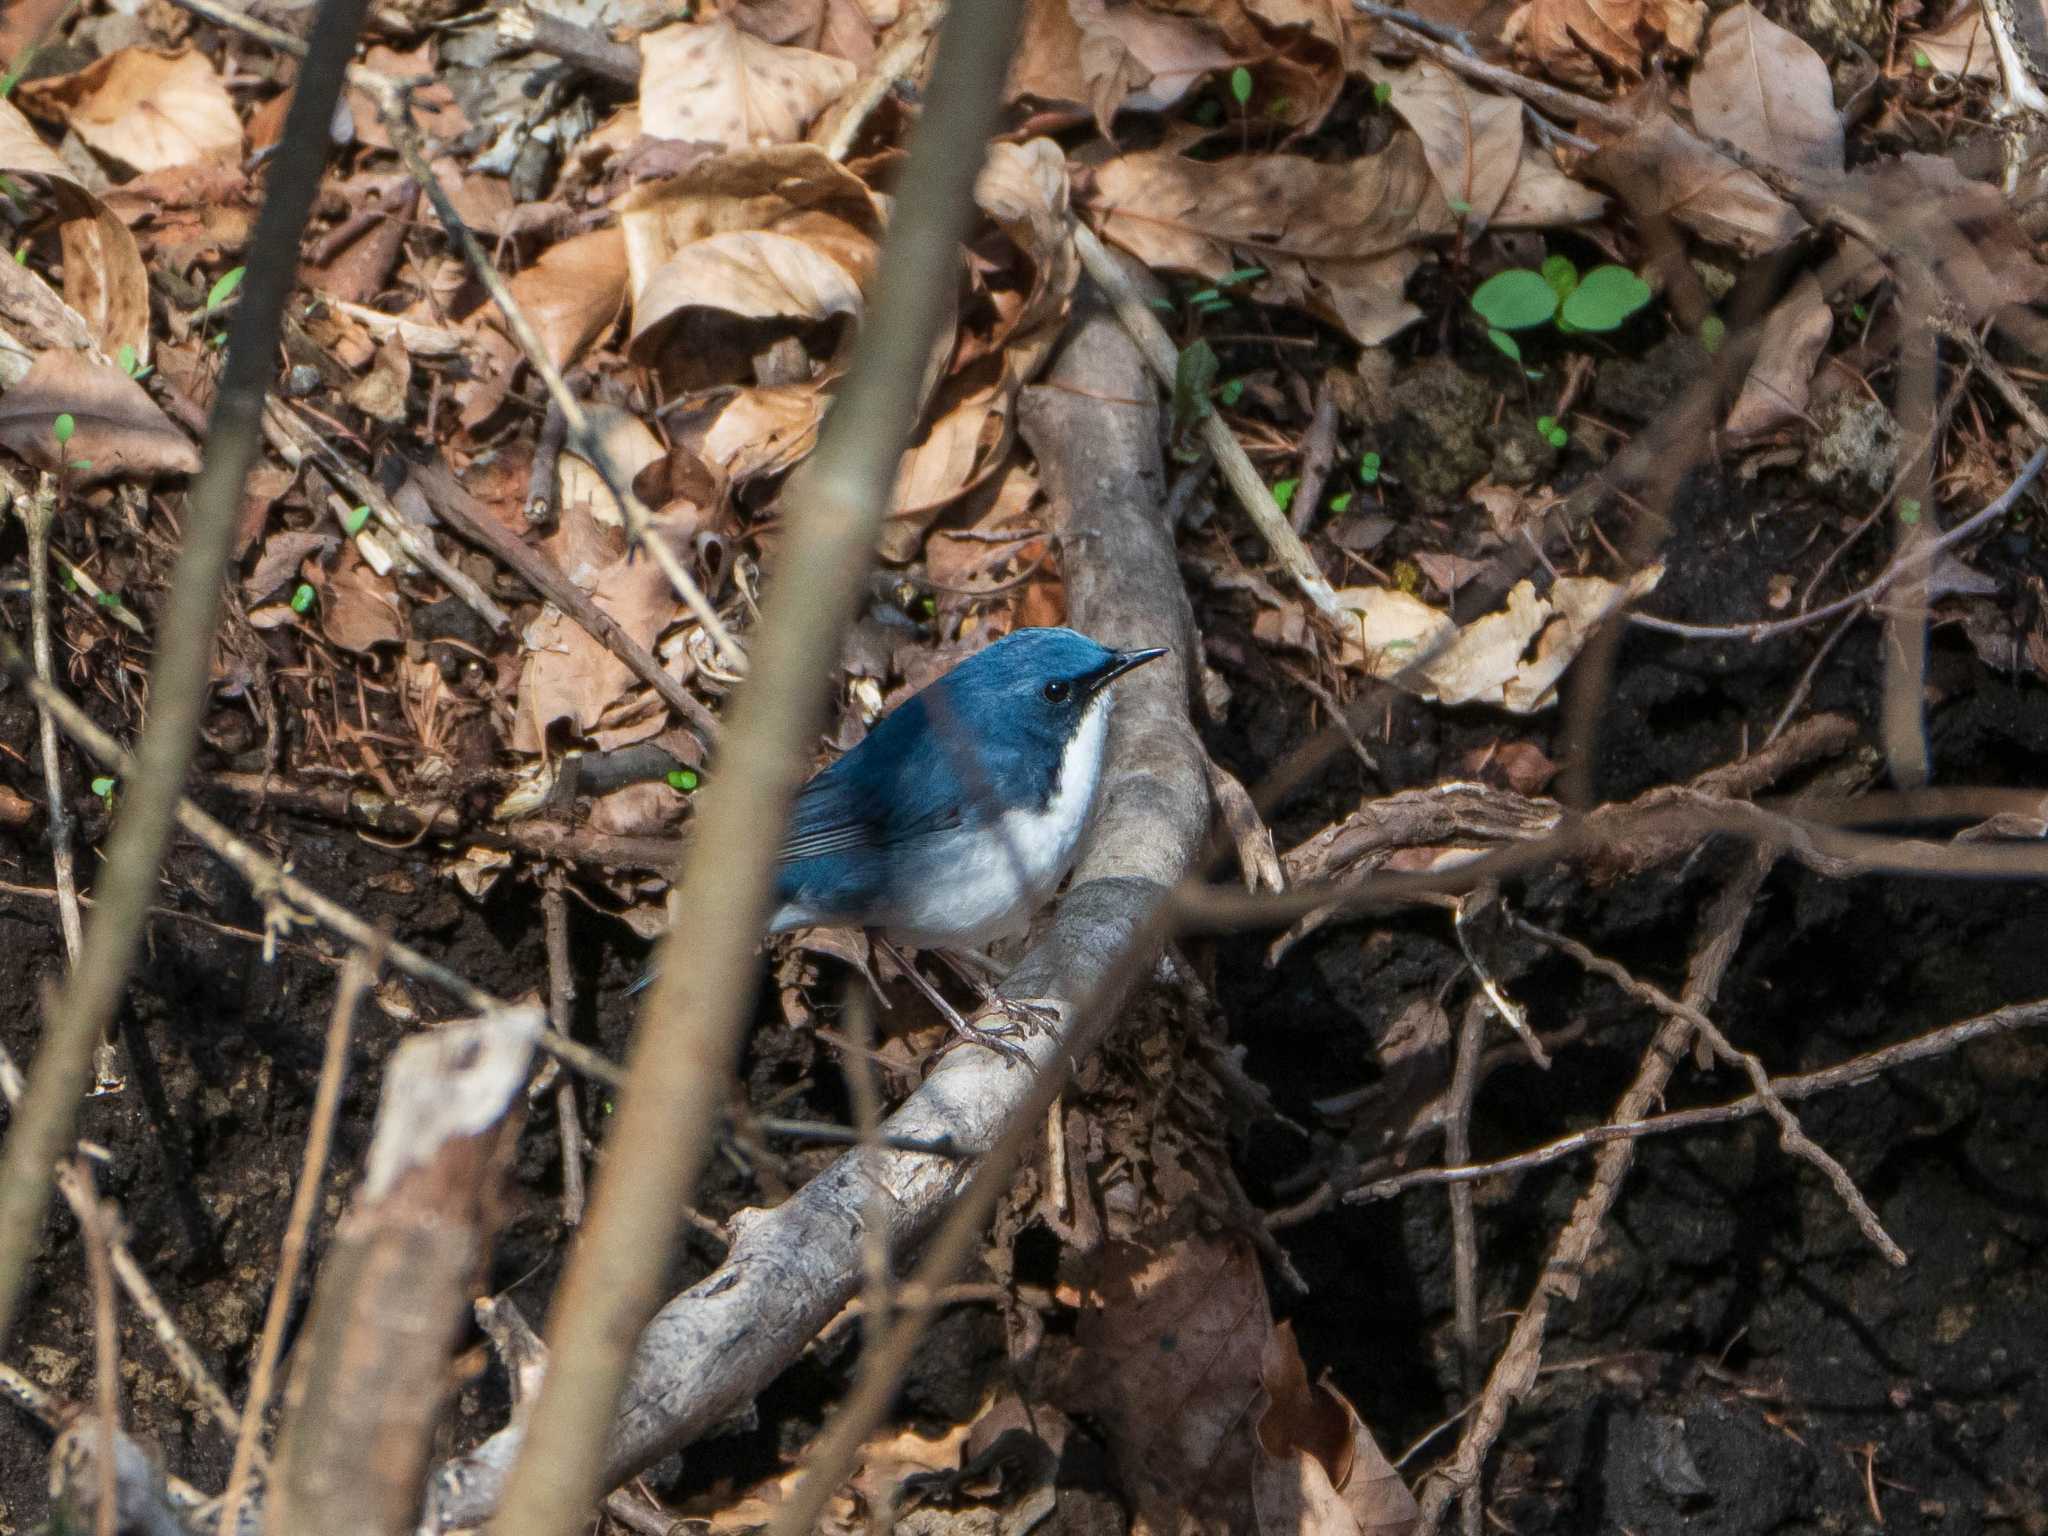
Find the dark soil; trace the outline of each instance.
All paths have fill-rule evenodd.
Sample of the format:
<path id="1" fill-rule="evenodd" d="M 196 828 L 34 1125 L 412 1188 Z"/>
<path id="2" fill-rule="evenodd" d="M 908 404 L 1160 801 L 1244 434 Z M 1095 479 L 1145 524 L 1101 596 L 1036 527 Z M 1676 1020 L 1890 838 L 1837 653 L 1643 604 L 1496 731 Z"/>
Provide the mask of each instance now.
<path id="1" fill-rule="evenodd" d="M 1544 1377 L 1491 1460 L 1488 1506 L 1499 1528 L 1523 1532 L 2048 1531 L 2048 1119 L 2040 1112 L 2048 1039 L 2020 1033 L 1800 1106 L 1803 1124 L 1848 1167 L 1912 1262 L 1895 1270 L 1863 1239 L 1818 1174 L 1783 1154 L 1767 1121 L 1646 1142 L 1596 1263 L 1552 1319 Z M 231 1392 L 239 1393 L 255 1343 L 306 1124 L 334 974 L 303 935 L 268 965 L 253 941 L 168 917 L 157 922 L 122 1023 L 129 1091 L 87 1105 L 81 1132 L 109 1151 L 100 1186 L 122 1204 L 137 1256 Z M 1831 883 L 1785 863 L 1767 881 L 1713 1015 L 1775 1071 L 1808 1070 L 2000 1005 L 2048 995 L 2048 892 L 2025 886 L 1883 878 Z M 1376 1042 L 1409 1002 L 1460 987 L 1461 958 L 1442 914 L 1419 911 L 1327 927 L 1269 970 L 1263 934 L 1216 944 L 1213 959 L 1228 1028 L 1280 1112 L 1233 1148 L 1253 1199 L 1278 1207 L 1344 1153 L 1346 1127 L 1315 1104 L 1376 1076 Z M 1313 1372 L 1327 1371 L 1394 1456 L 1457 1412 L 1467 1396 L 1451 1328 L 1449 1224 L 1442 1192 L 1422 1189 L 1389 1203 L 1339 1207 L 1279 1236 L 1310 1291 L 1270 1287 Z M 1594 780 L 1600 798 L 1623 797 L 1731 760 L 1767 729 L 1818 643 L 1809 631 L 1762 647 L 1631 636 L 1619 651 Z M 504 994 L 544 984 L 535 892 L 509 878 L 481 905 L 459 894 L 429 847 L 393 852 L 331 827 L 262 818 L 221 803 L 309 880 Z M 1477 1155 L 1503 1154 L 1607 1117 L 1658 1020 L 1532 943 L 1493 936 L 1487 958 L 1542 1031 L 1586 1024 L 1549 1073 L 1512 1063 L 1482 1085 L 1473 1129 Z M 1739 854 L 1719 842 L 1692 861 L 1604 889 L 1557 871 L 1510 886 L 1508 900 L 1676 993 L 1704 911 Z M 1679 506 L 1659 612 L 1722 622 L 1764 614 L 1769 577 L 1816 562 L 1836 536 L 1802 505 L 1753 509 L 1705 487 Z M 1952 628 L 1936 631 L 1930 724 L 1936 783 L 2030 785 L 2048 779 L 2048 693 L 2036 678 L 1992 672 Z M 1278 815 L 1283 847 L 1369 795 L 1462 774 L 1467 753 L 1521 727 L 1496 715 L 1394 704 L 1378 783 L 1345 754 Z M 1588 1175 L 1583 1159 L 1479 1187 L 1481 1309 L 1490 1359 Z M 654 1487 L 674 1497 L 750 1481 L 804 1442 L 846 1377 L 845 1338 L 790 1372 L 747 1426 L 657 1470 Z M 63 1396 L 89 1396 L 90 1318 L 77 1232 L 57 1213 L 10 1358 Z M 1253 782 L 1310 728 L 1310 706 L 1240 630 L 1246 617 L 1222 601 L 1203 616 L 1210 635 L 1237 638 L 1234 715 L 1210 743 L 1220 761 Z M 522 1143 L 516 1201 L 488 1282 L 540 1319 L 563 1254 L 557 1142 L 539 1115 Z M 125 1314 L 122 1356 L 131 1426 L 161 1447 L 169 1470 L 207 1489 L 224 1483 L 229 1443 L 191 1407 L 138 1318 Z M 928 1341 L 902 1407 L 920 1421 L 963 1417 L 1004 1370 L 1000 1322 L 967 1308 Z M 52 908 L 39 897 L 0 894 L 0 1039 L 24 1062 L 36 1045 L 34 997 L 62 963 Z M 620 1053 L 637 946 L 610 920 L 572 906 L 582 997 L 578 1036 Z M 826 1054 L 766 1014 L 748 1064 L 750 1094 L 783 1112 L 844 1113 Z M 320 1238 L 331 1232 L 367 1145 L 382 1063 L 407 1027 L 390 1009 L 364 1008 Z M 254 934 L 263 916 L 238 883 L 200 853 L 179 849 L 162 904 Z M 42 1517 L 48 1440 L 14 1415 L 0 1434 L 0 1532 Z M 1873 720 L 1879 661 L 1874 627 L 1852 631 L 1821 671 L 1810 706 Z M 721 1159 L 703 1206 L 714 1215 L 775 1197 L 815 1164 L 810 1155 L 779 1164 Z M 503 1422 L 503 1382 L 478 1353 L 458 1399 L 449 1444 L 464 1444 Z M 0 841 L 0 877 L 42 887 L 48 851 L 36 833 Z M 1742 1084 L 1684 1066 L 1671 1106 L 1735 1097 Z M 30 712 L 17 693 L 0 695 L 0 741 L 31 742 Z M 32 801 L 41 794 L 32 761 L 7 755 L 0 777 Z M 2043 563 L 2023 540 L 1998 552 L 2028 575 Z M 1406 1468 L 1412 1475 L 1451 1444 L 1454 1424 Z M 677 1277 L 703 1273 L 710 1256 L 688 1248 Z M 444 1001 L 414 989 L 410 1003 L 435 1018 Z M 601 1095 L 583 1089 L 588 1120 L 602 1127 Z M 1561 754 L 1544 721 L 1526 738 Z"/>

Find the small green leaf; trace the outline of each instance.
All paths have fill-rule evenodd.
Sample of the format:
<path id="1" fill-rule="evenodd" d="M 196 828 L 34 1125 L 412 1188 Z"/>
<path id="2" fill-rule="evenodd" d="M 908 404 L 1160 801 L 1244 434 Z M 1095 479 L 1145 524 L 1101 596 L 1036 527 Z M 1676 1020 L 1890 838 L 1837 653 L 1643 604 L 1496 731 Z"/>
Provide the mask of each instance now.
<path id="1" fill-rule="evenodd" d="M 370 518 L 370 510 L 367 505 L 359 505 L 344 515 L 342 522 L 346 533 L 353 536 L 361 532 Z"/>
<path id="2" fill-rule="evenodd" d="M 1499 272 L 1481 284 L 1473 293 L 1470 301 L 1472 309 L 1495 330 L 1520 330 L 1544 324 L 1558 312 L 1558 296 L 1540 274 L 1524 267 Z"/>
<path id="3" fill-rule="evenodd" d="M 1253 84 L 1252 75 L 1248 68 L 1240 66 L 1233 69 L 1229 78 L 1230 93 L 1240 108 L 1247 104 L 1252 94 Z"/>
<path id="4" fill-rule="evenodd" d="M 1924 72 L 1929 71 L 1933 68 L 1933 63 L 1929 55 L 1923 50 L 1916 50 L 1913 56 L 1913 66 L 1916 70 Z"/>
<path id="5" fill-rule="evenodd" d="M 700 784 L 700 777 L 694 770 L 684 768 L 670 771 L 666 776 L 666 781 L 671 788 L 679 792 L 687 793 L 695 790 Z"/>
<path id="6" fill-rule="evenodd" d="M 103 800 L 110 800 L 118 780 L 109 776 L 98 776 L 91 779 L 89 789 L 94 796 Z"/>
<path id="7" fill-rule="evenodd" d="M 133 378 L 138 365 L 138 357 L 134 345 L 125 343 L 118 350 L 116 362 L 121 370 Z"/>
<path id="8" fill-rule="evenodd" d="M 1725 340 L 1726 332 L 1726 322 L 1717 315 L 1710 314 L 1700 324 L 1699 339 L 1709 354 L 1717 353 Z"/>
<path id="9" fill-rule="evenodd" d="M 65 569 L 62 574 L 61 583 L 65 591 L 74 593 L 80 590 L 75 576 L 71 570 Z"/>
<path id="10" fill-rule="evenodd" d="M 214 282 L 208 293 L 205 308 L 209 314 L 227 301 L 239 287 L 247 269 L 243 266 L 236 266 L 225 273 Z"/>
<path id="11" fill-rule="evenodd" d="M 1202 305 L 1216 301 L 1220 296 L 1219 290 L 1214 287 L 1207 287 L 1191 293 L 1187 296 L 1186 302 L 1193 305 Z"/>
<path id="12" fill-rule="evenodd" d="M 1154 297 L 1147 300 L 1150 307 L 1169 313 L 1175 312 L 1177 307 L 1171 300 L 1161 297 Z"/>
<path id="13" fill-rule="evenodd" d="M 917 605 L 918 611 L 921 616 L 928 619 L 936 616 L 936 600 L 930 596 L 925 596 L 920 599 Z"/>
<path id="14" fill-rule="evenodd" d="M 93 461 L 88 458 L 82 458 L 69 461 L 68 468 L 75 472 L 82 472 L 89 471 L 92 467 Z"/>
<path id="15" fill-rule="evenodd" d="M 314 589 L 310 584 L 302 582 L 297 585 L 289 601 L 289 605 L 293 612 L 302 615 L 309 611 L 315 600 L 316 594 Z"/>
<path id="16" fill-rule="evenodd" d="M 1579 274 L 1574 263 L 1564 255 L 1554 254 L 1545 258 L 1539 270 L 1544 280 L 1555 292 L 1560 302 L 1579 284 Z"/>
<path id="17" fill-rule="evenodd" d="M 1505 331 L 1497 328 L 1490 328 L 1487 334 L 1490 342 L 1505 355 L 1519 364 L 1523 359 L 1518 345 L 1512 335 Z"/>
<path id="18" fill-rule="evenodd" d="M 1898 505 L 1899 520 L 1908 527 L 1917 526 L 1921 519 L 1922 505 L 1918 499 L 1909 497 L 1901 499 Z"/>
<path id="19" fill-rule="evenodd" d="M 1228 288 L 1256 281 L 1267 275 L 1265 269 L 1257 267 L 1245 267 L 1232 270 L 1216 281 L 1220 288 Z"/>
<path id="20" fill-rule="evenodd" d="M 1868 319 L 1868 307 L 1861 302 L 1851 305 L 1851 314 L 1853 319 L 1860 323 Z"/>
<path id="21" fill-rule="evenodd" d="M 1282 512 L 1287 511 L 1299 485 L 1299 478 L 1291 477 L 1276 482 L 1270 490 L 1276 504 Z"/>
<path id="22" fill-rule="evenodd" d="M 1448 205 L 1452 211 L 1462 217 L 1471 213 L 1472 205 L 1468 199 L 1454 197 L 1447 199 Z"/>
<path id="23" fill-rule="evenodd" d="M 1361 458 L 1358 468 L 1358 478 L 1364 485 L 1372 485 L 1377 483 L 1380 477 L 1382 466 L 1382 457 L 1378 451 L 1367 451 Z"/>
<path id="24" fill-rule="evenodd" d="M 1390 82 L 1382 80 L 1374 83 L 1372 94 L 1372 100 L 1376 106 L 1383 107 L 1387 105 L 1391 98 L 1393 88 Z"/>
<path id="25" fill-rule="evenodd" d="M 95 595 L 95 602 L 103 608 L 119 610 L 122 606 L 122 599 L 119 591 L 103 590 Z"/>
<path id="26" fill-rule="evenodd" d="M 1353 493 L 1347 490 L 1332 497 L 1329 502 L 1329 508 L 1334 513 L 1341 513 L 1347 510 L 1351 504 L 1353 497 Z"/>
<path id="27" fill-rule="evenodd" d="M 69 443 L 75 432 L 75 419 L 69 412 L 57 414 L 53 423 L 53 437 L 60 446 Z"/>
<path id="28" fill-rule="evenodd" d="M 1225 382 L 1217 392 L 1217 401 L 1225 407 L 1234 407 L 1243 395 L 1245 384 L 1241 378 L 1234 378 Z"/>
<path id="29" fill-rule="evenodd" d="M 1547 442 L 1554 448 L 1560 450 L 1566 447 L 1569 441 L 1569 435 L 1566 429 L 1554 422 L 1549 427 L 1542 430 Z"/>
<path id="30" fill-rule="evenodd" d="M 1625 267 L 1610 264 L 1592 269 L 1564 301 L 1560 312 L 1562 320 L 1580 331 L 1599 333 L 1613 331 L 1650 301 L 1651 289 L 1639 276 Z"/>
<path id="31" fill-rule="evenodd" d="M 1220 296 L 1200 303 L 1197 307 L 1204 316 L 1211 316 L 1229 312 L 1233 307 L 1231 301 Z"/>

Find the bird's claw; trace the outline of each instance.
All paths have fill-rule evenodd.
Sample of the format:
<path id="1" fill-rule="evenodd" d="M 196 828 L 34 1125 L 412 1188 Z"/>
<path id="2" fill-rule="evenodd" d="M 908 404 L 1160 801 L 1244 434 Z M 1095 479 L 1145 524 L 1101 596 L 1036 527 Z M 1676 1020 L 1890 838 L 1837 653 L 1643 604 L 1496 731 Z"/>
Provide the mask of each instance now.
<path id="1" fill-rule="evenodd" d="M 952 1011 L 949 1023 L 961 1039 L 993 1051 L 1007 1062 L 1026 1067 L 1033 1065 L 1028 1055 L 1015 1041 L 1036 1034 L 1049 1034 L 1061 1019 L 1056 1005 L 996 996 L 991 997 L 971 1021 Z"/>

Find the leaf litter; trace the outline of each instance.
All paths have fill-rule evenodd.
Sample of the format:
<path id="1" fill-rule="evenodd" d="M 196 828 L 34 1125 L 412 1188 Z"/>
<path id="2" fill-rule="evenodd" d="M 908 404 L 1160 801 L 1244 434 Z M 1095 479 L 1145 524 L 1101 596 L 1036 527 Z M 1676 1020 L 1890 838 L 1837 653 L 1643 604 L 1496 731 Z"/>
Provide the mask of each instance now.
<path id="1" fill-rule="evenodd" d="M 1880 131 L 1848 128 L 1827 53 L 1746 3 L 1710 14 L 1698 0 L 1528 0 L 1507 13 L 1451 0 L 1430 12 L 1487 62 L 1583 92 L 1600 110 L 1558 120 L 1349 9 L 1278 0 L 1029 0 L 1005 93 L 1009 134 L 991 147 L 880 550 L 889 570 L 854 649 L 830 740 L 843 747 L 917 680 L 1008 629 L 1064 615 L 1059 540 L 1014 424 L 1018 400 L 1058 347 L 1082 285 L 1076 219 L 1149 271 L 1198 416 L 1222 413 L 1278 499 L 1293 493 L 1314 392 L 1329 392 L 1340 423 L 1318 504 L 1289 509 L 1340 603 L 1334 624 L 1304 607 L 1227 504 L 1184 512 L 1182 553 L 1219 642 L 1306 664 L 1345 695 L 1382 682 L 1429 704 L 1530 721 L 1552 714 L 1562 678 L 1601 627 L 1658 595 L 1667 568 L 1552 534 L 1563 487 L 1599 474 L 1626 430 L 1585 407 L 1676 325 L 1681 294 L 1820 238 L 1817 205 L 1882 226 L 1887 251 L 1841 242 L 1827 267 L 1799 256 L 1717 421 L 1733 447 L 1784 449 L 1816 430 L 1818 403 L 1890 362 L 1859 340 L 1904 258 L 1932 273 L 1956 325 L 2001 324 L 2048 296 L 2034 241 L 1999 189 L 1938 152 L 1959 84 L 1992 78 L 1975 6 L 1902 36 Z M 809 454 L 864 320 L 925 64 L 881 92 L 849 157 L 806 139 L 884 56 L 900 8 L 864 0 L 756 0 L 688 19 L 595 10 L 580 20 L 639 58 L 634 90 L 448 29 L 381 35 L 364 65 L 409 80 L 437 174 L 504 269 L 519 303 L 730 626 L 750 629 L 783 477 Z M 244 256 L 289 67 L 182 25 L 24 81 L 0 110 L 0 170 L 33 218 L 0 287 L 0 446 L 74 497 L 62 543 L 131 488 L 130 518 L 171 513 L 214 387 L 231 276 Z M 353 92 L 287 336 L 284 393 L 358 472 L 408 457 L 458 477 L 483 516 L 527 543 L 685 690 L 715 702 L 733 680 L 586 463 L 540 450 L 545 411 L 506 324 L 420 214 L 369 97 Z M 316 716 L 344 695 L 359 700 L 383 788 L 441 799 L 559 759 L 654 743 L 695 769 L 706 755 L 609 639 L 502 574 L 420 514 L 411 534 L 519 609 L 513 634 L 495 640 L 426 567 L 394 556 L 331 464 L 269 463 L 235 575 L 286 704 Z M 1195 1487 L 1263 1530 L 1405 1531 L 1416 1507 L 1352 1407 L 1309 1373 L 1248 1252 L 1159 1225 L 1105 1257 L 1102 1291 L 1076 1305 L 1093 1355 L 1059 1407 L 1096 1419 L 1147 1522 L 1174 1526 Z M 1559 269 L 1620 273 L 1654 297 L 1629 327 L 1577 325 L 1558 302 L 1503 346 L 1466 300 L 1505 273 L 1570 299 Z M 838 1518 L 850 1530 L 904 1475 L 968 1477 L 977 1443 L 1015 1404 L 986 1404 L 935 1447 L 878 1446 Z M 607 836 L 670 832 L 689 819 L 689 790 L 665 774 L 597 798 L 582 825 Z M 1467 766 L 1535 794 L 1558 769 L 1534 738 L 1468 753 Z M 370 772 L 323 727 L 270 766 L 297 777 Z M 1999 625 L 1973 609 L 1972 630 L 2048 666 L 2044 616 L 2020 603 Z M 1468 420 L 1417 406 L 1429 358 L 1457 358 L 1474 398 Z M 1099 1123 L 1102 1148 L 1172 1182 L 1153 1123 Z M 2012 595 L 1951 560 L 1934 599 L 1983 604 Z M 608 892 L 646 932 L 659 883 L 610 874 Z M 479 842 L 450 856 L 449 871 L 479 893 L 505 862 Z M 81 651 L 122 641 L 83 608 L 65 618 Z M 720 1515 L 731 1523 L 778 1496 L 766 1483 Z M 444 737 L 440 709 L 485 724 Z"/>

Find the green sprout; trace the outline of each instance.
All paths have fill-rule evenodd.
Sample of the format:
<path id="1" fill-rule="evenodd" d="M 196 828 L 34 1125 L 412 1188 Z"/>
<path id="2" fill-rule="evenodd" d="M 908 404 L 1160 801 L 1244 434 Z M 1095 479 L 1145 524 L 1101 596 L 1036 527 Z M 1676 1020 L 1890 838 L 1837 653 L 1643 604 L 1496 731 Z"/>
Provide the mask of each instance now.
<path id="1" fill-rule="evenodd" d="M 1232 97 L 1241 109 L 1247 104 L 1252 94 L 1253 78 L 1248 68 L 1240 66 L 1233 69 L 1229 78 L 1229 86 Z"/>
<path id="2" fill-rule="evenodd" d="M 342 520 L 345 532 L 352 536 L 360 534 L 370 519 L 370 508 L 366 505 L 359 505 L 344 515 Z"/>
<path id="3" fill-rule="evenodd" d="M 1372 92 L 1372 101 L 1376 107 L 1384 107 L 1390 102 L 1393 89 L 1390 82 L 1383 80 L 1374 82 Z"/>
<path id="4" fill-rule="evenodd" d="M 1537 417 L 1536 426 L 1537 430 L 1553 448 L 1563 449 L 1569 441 L 1569 433 L 1553 417 L 1546 415 Z"/>
<path id="5" fill-rule="evenodd" d="M 89 786 L 91 793 L 105 804 L 110 811 L 112 809 L 117 780 L 110 776 L 99 776 L 92 779 Z"/>
<path id="6" fill-rule="evenodd" d="M 1383 460 L 1380 453 L 1376 451 L 1368 451 L 1361 456 L 1357 472 L 1360 482 L 1368 486 L 1377 484 L 1380 478 Z"/>
<path id="7" fill-rule="evenodd" d="M 55 417 L 52 428 L 54 440 L 60 447 L 67 444 L 75 433 L 76 427 L 75 418 L 69 413 L 60 413 Z"/>
<path id="8" fill-rule="evenodd" d="M 289 601 L 289 606 L 294 613 L 304 616 L 312 607 L 316 597 L 315 589 L 309 583 L 301 582 L 295 588 Z"/>
<path id="9" fill-rule="evenodd" d="M 1299 477 L 1291 477 L 1280 480 L 1272 486 L 1271 493 L 1276 504 L 1281 511 L 1287 511 L 1299 486 Z"/>
<path id="10" fill-rule="evenodd" d="M 1347 490 L 1332 497 L 1328 503 L 1330 511 L 1334 513 L 1342 513 L 1350 507 L 1353 497 L 1353 493 Z"/>
<path id="11" fill-rule="evenodd" d="M 693 770 L 686 768 L 669 771 L 665 778 L 670 788 L 682 793 L 689 793 L 698 788 L 701 781 L 699 775 Z"/>
<path id="12" fill-rule="evenodd" d="M 1224 383 L 1217 392 L 1216 398 L 1219 404 L 1227 408 L 1235 406 L 1242 396 L 1245 386 L 1242 378 L 1232 378 Z"/>
<path id="13" fill-rule="evenodd" d="M 209 317 L 233 295 L 242 282 L 246 272 L 246 267 L 238 266 L 229 270 L 214 282 L 208 293 L 205 305 L 205 313 Z"/>
<path id="14" fill-rule="evenodd" d="M 1701 323 L 1699 334 L 1700 341 L 1709 354 L 1717 353 L 1726 338 L 1726 323 L 1717 315 L 1709 314 Z"/>
<path id="15" fill-rule="evenodd" d="M 112 610 L 118 610 L 124 605 L 120 592 L 113 590 L 103 590 L 95 595 L 95 601 L 99 606 Z"/>
<path id="16" fill-rule="evenodd" d="M 1913 66 L 1917 71 L 1928 72 L 1933 69 L 1933 62 L 1930 56 L 1923 50 L 1916 49 L 1912 60 Z"/>
<path id="17" fill-rule="evenodd" d="M 1569 259 L 1552 255 L 1539 270 L 1515 268 L 1499 272 L 1479 285 L 1470 299 L 1472 309 L 1487 323 L 1490 343 L 1519 364 L 1523 359 L 1513 333 L 1553 323 L 1560 334 L 1611 332 L 1650 301 L 1651 289 L 1636 273 L 1615 264 L 1599 266 L 1581 276 Z"/>
<path id="18" fill-rule="evenodd" d="M 1917 498 L 1906 497 L 1901 499 L 1898 505 L 1899 520 L 1908 527 L 1918 526 L 1921 518 L 1922 504 Z"/>

